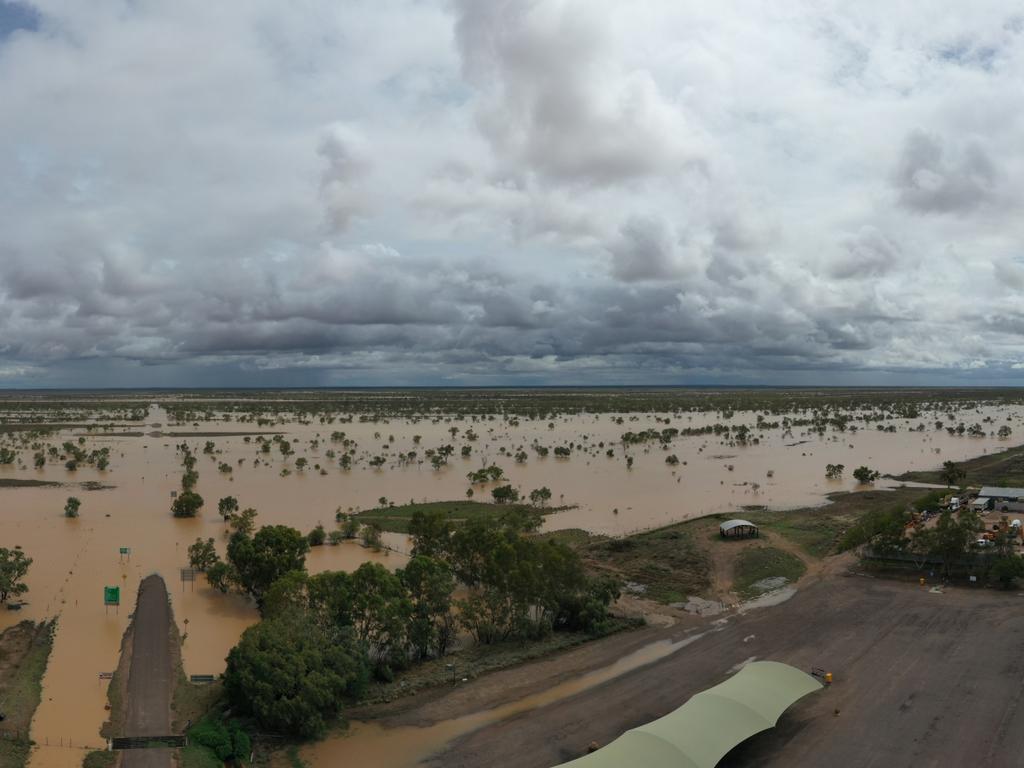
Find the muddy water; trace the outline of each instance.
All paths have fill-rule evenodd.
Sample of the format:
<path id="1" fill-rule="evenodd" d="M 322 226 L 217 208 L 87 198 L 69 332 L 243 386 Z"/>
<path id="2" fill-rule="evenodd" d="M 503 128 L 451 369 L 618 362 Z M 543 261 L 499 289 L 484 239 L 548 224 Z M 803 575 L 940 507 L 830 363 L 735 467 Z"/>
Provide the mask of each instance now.
<path id="1" fill-rule="evenodd" d="M 241 436 L 195 437 L 187 440 L 199 456 L 199 491 L 208 503 L 198 519 L 177 521 L 168 514 L 172 491 L 179 489 L 181 466 L 173 445 L 184 438 L 86 435 L 86 448 L 111 447 L 111 468 L 103 473 L 86 467 L 73 474 L 56 464 L 41 470 L 0 467 L 0 477 L 37 478 L 72 483 L 98 479 L 117 488 L 90 492 L 77 487 L 0 489 L 0 546 L 21 545 L 34 562 L 28 578 L 28 606 L 20 612 L 0 611 L 0 628 L 24 618 L 60 617 L 55 647 L 44 682 L 44 699 L 32 726 L 35 739 L 99 745 L 98 729 L 104 717 L 105 690 L 97 674 L 113 669 L 139 579 L 154 571 L 167 579 L 179 628 L 185 637 L 183 656 L 187 674 L 216 674 L 223 670 L 225 654 L 257 614 L 246 600 L 213 592 L 201 581 L 183 585 L 178 574 L 196 537 L 214 537 L 223 555 L 226 531 L 216 511 L 216 499 L 230 494 L 259 511 L 258 524 L 287 523 L 307 532 L 319 522 L 332 529 L 336 510 L 372 508 L 381 495 L 397 502 L 464 498 L 467 472 L 492 462 L 500 465 L 522 493 L 546 485 L 555 493 L 552 502 L 577 506 L 549 517 L 547 528 L 580 527 L 603 533 L 621 533 L 751 504 L 785 507 L 818 504 L 828 492 L 853 488 L 851 470 L 862 463 L 886 473 L 933 467 L 948 459 L 959 460 L 1011 444 L 1013 439 L 953 437 L 938 431 L 908 432 L 909 421 L 891 420 L 900 431 L 892 435 L 865 428 L 855 434 L 782 436 L 781 430 L 765 431 L 760 444 L 734 448 L 713 437 L 677 438 L 669 449 L 635 447 L 628 450 L 636 462 L 626 469 L 621 433 L 665 426 L 647 414 L 619 425 L 604 415 L 558 418 L 550 429 L 546 422 L 526 422 L 514 427 L 498 421 L 356 423 L 331 426 L 289 423 L 272 428 L 292 442 L 295 457 L 261 453 Z M 365 456 L 464 444 L 461 431 L 471 426 L 479 435 L 470 458 L 457 457 L 439 472 L 422 463 L 399 467 L 392 458 L 380 471 L 366 467 Z M 351 542 L 310 553 L 310 570 L 351 569 L 369 559 L 399 568 L 405 559 L 400 553 L 374 553 Z M 364 461 L 349 472 L 338 469 L 325 455 L 334 429 L 357 441 Z M 536 441 L 549 447 L 584 440 L 598 455 L 575 451 L 570 459 L 540 458 L 528 447 Z M 967 424 L 992 416 L 994 431 L 1012 415 L 1011 425 L 1020 433 L 1021 411 L 1006 407 L 961 414 Z M 78 764 L 81 755 L 65 749 L 40 749 L 33 757 L 34 768 Z M 172 427 L 177 431 L 246 431 L 247 425 L 217 422 Z M 103 608 L 102 586 L 121 584 L 123 605 L 117 610 Z M 83 500 L 80 519 L 64 520 L 61 509 L 70 494 Z M 719 420 L 713 413 L 671 420 L 674 427 L 699 426 Z M 823 478 L 825 463 L 845 463 L 848 478 L 831 482 Z M 153 407 L 142 432 L 169 421 L 161 409 Z M 521 466 L 499 452 L 503 446 L 509 454 L 522 447 L 530 456 Z M 74 429 L 47 440 L 54 444 L 86 432 Z M 307 457 L 310 467 L 301 473 L 293 465 L 297 456 Z M 386 539 L 401 552 L 408 548 L 403 536 Z M 207 438 L 217 445 L 214 455 L 199 454 Z M 602 441 L 615 451 L 611 460 L 596 445 Z M 663 461 L 672 452 L 681 463 L 673 469 Z M 732 423 L 752 423 L 751 414 L 738 414 Z M 119 557 L 120 546 L 132 547 L 131 559 Z M 217 471 L 221 461 L 234 467 L 229 475 Z M 454 425 L 461 429 L 454 440 L 447 430 Z M 328 469 L 324 476 L 313 468 L 318 462 Z M 477 486 L 477 493 L 486 498 L 490 488 Z"/>
<path id="2" fill-rule="evenodd" d="M 437 752 L 454 739 L 513 716 L 565 699 L 665 657 L 698 640 L 707 633 L 699 633 L 677 642 L 663 641 L 655 642 L 605 667 L 552 687 L 544 691 L 495 708 L 440 722 L 428 727 L 400 727 L 388 729 L 374 723 L 353 722 L 345 736 L 329 738 L 304 749 L 301 755 L 309 764 L 319 766 L 364 765 L 376 768 L 412 768 L 424 759 Z"/>

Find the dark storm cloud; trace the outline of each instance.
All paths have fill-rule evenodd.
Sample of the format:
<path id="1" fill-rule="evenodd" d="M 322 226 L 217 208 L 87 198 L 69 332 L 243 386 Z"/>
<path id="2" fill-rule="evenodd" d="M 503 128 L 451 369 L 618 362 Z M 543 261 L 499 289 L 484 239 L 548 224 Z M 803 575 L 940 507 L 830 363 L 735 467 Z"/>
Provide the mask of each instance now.
<path id="1" fill-rule="evenodd" d="M 3 39 L 20 31 L 33 31 L 38 29 L 41 20 L 38 12 L 31 5 L 13 0 L 0 0 L 0 45 Z"/>

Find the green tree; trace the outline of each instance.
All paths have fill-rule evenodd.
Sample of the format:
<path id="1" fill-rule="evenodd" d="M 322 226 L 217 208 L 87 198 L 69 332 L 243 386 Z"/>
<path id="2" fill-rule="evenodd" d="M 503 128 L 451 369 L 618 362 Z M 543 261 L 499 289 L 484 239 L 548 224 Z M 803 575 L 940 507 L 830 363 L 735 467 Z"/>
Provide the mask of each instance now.
<path id="1" fill-rule="evenodd" d="M 414 512 L 409 524 L 408 533 L 412 540 L 412 551 L 414 555 L 422 555 L 428 557 L 441 557 L 447 550 L 452 530 L 452 525 L 445 513 L 439 510 L 434 509 L 425 511 L 421 510 Z"/>
<path id="2" fill-rule="evenodd" d="M 365 655 L 352 636 L 344 631 L 328 631 L 305 615 L 298 613 L 263 621 L 245 631 L 238 645 L 230 651 L 224 676 L 225 691 L 232 706 L 238 712 L 250 715 L 267 731 L 305 738 L 315 737 L 323 732 L 327 722 L 338 716 L 345 700 L 360 695 L 369 677 Z"/>
<path id="3" fill-rule="evenodd" d="M 357 519 L 352 514 L 344 517 L 341 524 L 341 531 L 345 539 L 354 539 L 358 536 L 360 525 Z"/>
<path id="4" fill-rule="evenodd" d="M 229 525 L 233 532 L 241 534 L 245 536 L 251 536 L 255 528 L 255 519 L 258 513 L 254 508 L 249 507 L 236 514 L 232 514 L 229 519 Z"/>
<path id="5" fill-rule="evenodd" d="M 403 665 L 412 610 L 412 605 L 401 579 L 381 564 L 368 562 L 362 564 L 351 576 L 350 608 L 352 625 L 358 638 L 365 643 L 377 667 L 383 668 Z"/>
<path id="6" fill-rule="evenodd" d="M 941 513 L 935 527 L 930 533 L 930 553 L 942 558 L 944 573 L 948 576 L 952 565 L 964 555 L 977 534 L 978 521 L 975 514 L 968 512 L 962 512 L 955 518 L 951 511 L 947 510 Z"/>
<path id="7" fill-rule="evenodd" d="M 545 486 L 531 491 L 529 497 L 531 503 L 537 506 L 545 506 L 552 496 L 550 489 Z"/>
<path id="8" fill-rule="evenodd" d="M 826 465 L 826 470 L 825 474 L 827 479 L 840 479 L 846 466 L 842 464 L 830 464 L 832 463 Z"/>
<path id="9" fill-rule="evenodd" d="M 64 515 L 68 518 L 77 518 L 79 515 L 79 510 L 82 502 L 76 497 L 69 497 L 66 502 L 64 509 Z"/>
<path id="10" fill-rule="evenodd" d="M 218 502 L 218 511 L 226 523 L 229 521 L 230 517 L 238 511 L 239 505 L 237 498 L 233 496 L 227 496 L 221 498 Z"/>
<path id="11" fill-rule="evenodd" d="M 511 485 L 505 485 L 494 488 L 491 493 L 494 500 L 497 504 L 512 503 L 518 501 L 519 497 L 518 491 Z"/>
<path id="12" fill-rule="evenodd" d="M 1012 588 L 1016 580 L 1024 576 L 1024 559 L 1014 554 L 997 557 L 992 563 L 989 572 L 990 577 L 996 579 L 1004 589 L 1008 589 Z"/>
<path id="13" fill-rule="evenodd" d="M 191 567 L 202 572 L 206 572 L 219 561 L 219 557 L 216 551 L 214 539 L 210 538 L 204 540 L 198 537 L 195 542 L 188 547 L 189 562 Z"/>
<path id="14" fill-rule="evenodd" d="M 958 485 L 960 481 L 966 477 L 966 472 L 953 461 L 947 459 L 943 464 L 940 474 L 941 479 L 946 483 L 947 487 L 954 485 Z"/>
<path id="15" fill-rule="evenodd" d="M 174 517 L 183 518 L 191 518 L 195 517 L 204 504 L 203 498 L 197 493 L 188 489 L 177 496 L 172 504 L 172 512 Z"/>
<path id="16" fill-rule="evenodd" d="M 452 595 L 455 585 L 450 567 L 442 561 L 417 554 L 397 574 L 408 594 L 411 604 L 411 616 L 408 630 L 409 642 L 417 656 L 422 659 L 433 653 L 443 656 L 454 635 L 456 622 L 452 612 Z"/>
<path id="17" fill-rule="evenodd" d="M 880 473 L 865 466 L 860 466 L 852 472 L 854 477 L 860 484 L 870 484 L 880 477 Z"/>
<path id="18" fill-rule="evenodd" d="M 252 538 L 238 532 L 233 534 L 228 545 L 228 560 L 237 574 L 237 582 L 242 590 L 261 602 L 265 592 L 277 579 L 291 571 L 302 571 L 305 567 L 305 557 L 309 547 L 307 539 L 296 529 L 281 525 L 261 527 Z"/>
<path id="19" fill-rule="evenodd" d="M 228 592 L 237 581 L 235 572 L 229 563 L 219 560 L 210 566 L 206 572 L 207 582 L 213 588 L 224 593 Z"/>
<path id="20" fill-rule="evenodd" d="M 20 596 L 29 590 L 23 580 L 33 561 L 24 554 L 21 549 L 16 547 L 12 549 L 0 547 L 0 603 L 6 603 L 9 598 Z"/>
<path id="21" fill-rule="evenodd" d="M 376 523 L 370 523 L 360 528 L 360 535 L 364 546 L 379 550 L 382 545 L 382 529 L 380 525 Z"/>
<path id="22" fill-rule="evenodd" d="M 322 524 L 319 524 L 311 530 L 307 537 L 310 547 L 321 546 L 325 543 L 327 536 L 326 532 Z"/>

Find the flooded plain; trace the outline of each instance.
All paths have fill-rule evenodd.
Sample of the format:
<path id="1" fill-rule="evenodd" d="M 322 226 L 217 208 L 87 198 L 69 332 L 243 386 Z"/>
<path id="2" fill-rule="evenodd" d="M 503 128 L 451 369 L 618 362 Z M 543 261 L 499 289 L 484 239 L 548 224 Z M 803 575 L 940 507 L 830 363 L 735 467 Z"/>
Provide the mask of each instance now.
<path id="1" fill-rule="evenodd" d="M 285 523 L 306 533 L 319 523 L 333 530 L 336 511 L 372 509 L 382 497 L 397 503 L 458 499 L 466 497 L 468 471 L 496 463 L 523 496 L 544 485 L 552 490 L 551 505 L 571 507 L 546 517 L 546 529 L 576 528 L 616 535 L 755 504 L 777 509 L 824 504 L 828 493 L 858 488 L 851 471 L 862 464 L 886 474 L 931 468 L 1016 444 L 1014 439 L 994 435 L 1001 424 L 1019 430 L 1024 409 L 1009 404 L 959 412 L 960 421 L 986 423 L 984 436 L 951 435 L 932 426 L 939 413 L 885 420 L 886 432 L 867 425 L 856 431 L 762 428 L 743 445 L 714 434 L 674 437 L 663 448 L 658 441 L 623 446 L 622 433 L 664 429 L 668 419 L 679 430 L 720 423 L 753 424 L 753 414 L 591 414 L 532 421 L 449 419 L 331 424 L 289 422 L 260 426 L 225 421 L 175 424 L 161 407 L 152 406 L 142 423 L 109 432 L 72 425 L 37 440 L 51 445 L 84 438 L 84 449 L 109 448 L 110 466 L 105 472 L 84 465 L 72 473 L 54 461 L 33 469 L 31 448 L 20 449 L 18 462 L 0 466 L 0 479 L 57 481 L 61 487 L 0 487 L 0 546 L 20 546 L 34 561 L 27 578 L 27 604 L 19 611 L 0 611 L 0 629 L 23 619 L 58 617 L 57 634 L 31 736 L 42 746 L 32 754 L 33 768 L 80 766 L 83 748 L 104 746 L 98 732 L 105 717 L 106 685 L 98 676 L 114 669 L 140 579 L 155 571 L 166 578 L 181 635 L 186 675 L 222 673 L 225 655 L 258 614 L 246 599 L 213 591 L 203 581 L 181 582 L 180 567 L 187 565 L 187 546 L 198 537 L 213 537 L 223 555 L 227 530 L 217 510 L 217 499 L 230 495 L 258 510 L 257 525 Z M 392 551 L 375 552 L 352 541 L 313 549 L 307 560 L 310 570 L 351 569 L 370 559 L 401 568 L 407 544 L 403 536 L 387 535 Z M 207 502 L 197 519 L 174 519 L 170 513 L 171 493 L 180 489 L 181 463 L 174 444 L 186 441 L 199 459 L 197 490 Z M 353 468 L 341 469 L 327 451 L 340 450 L 339 430 L 356 448 Z M 422 460 L 425 449 L 447 444 L 455 446 L 455 454 L 438 470 Z M 256 433 L 284 436 L 295 453 L 261 452 Z M 104 608 L 103 586 L 121 585 L 121 606 Z M 63 517 L 64 501 L 73 494 L 83 501 L 78 519 Z M 542 456 L 533 446 L 571 446 L 569 457 Z M 843 479 L 826 481 L 823 467 L 829 463 L 846 465 Z M 490 485 L 475 485 L 476 499 L 489 499 Z M 110 488 L 89 491 L 80 485 L 91 480 Z M 383 456 L 378 468 L 368 465 L 371 456 Z M 472 447 L 468 458 L 458 454 L 463 445 Z M 210 453 L 202 453 L 207 440 L 215 443 Z M 479 434 L 474 441 L 466 438 L 468 428 Z"/>

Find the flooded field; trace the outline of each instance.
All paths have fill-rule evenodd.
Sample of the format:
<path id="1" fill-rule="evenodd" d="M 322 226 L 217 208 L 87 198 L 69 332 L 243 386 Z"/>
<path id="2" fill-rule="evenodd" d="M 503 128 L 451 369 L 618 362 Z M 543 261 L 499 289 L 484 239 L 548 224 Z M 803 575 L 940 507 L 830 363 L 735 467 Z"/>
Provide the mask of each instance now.
<path id="1" fill-rule="evenodd" d="M 490 484 L 470 485 L 466 473 L 496 463 L 523 497 L 541 486 L 552 490 L 551 505 L 572 507 L 546 517 L 547 529 L 578 528 L 605 534 L 620 534 L 750 505 L 778 508 L 823 504 L 827 493 L 858 488 L 851 471 L 862 464 L 884 473 L 931 468 L 1015 444 L 1024 409 L 1015 403 L 972 403 L 969 408 L 934 407 L 912 415 L 863 420 L 866 410 L 849 414 L 856 429 L 781 423 L 784 417 L 750 412 L 641 412 L 553 414 L 533 419 L 474 414 L 377 417 L 373 420 L 331 421 L 294 416 L 285 402 L 274 418 L 176 418 L 174 403 L 137 403 L 137 420 L 120 420 L 108 430 L 65 413 L 51 432 L 7 432 L 6 443 L 17 456 L 0 467 L 0 482 L 53 481 L 58 486 L 0 487 L 0 546 L 20 546 L 32 560 L 25 606 L 19 611 L 0 611 L 0 628 L 24 619 L 59 618 L 56 639 L 31 735 L 41 745 L 31 760 L 36 768 L 80 765 L 83 748 L 104 745 L 98 733 L 105 716 L 106 685 L 98 676 L 114 669 L 140 579 L 155 571 L 166 578 L 181 635 L 186 675 L 222 673 L 226 654 L 259 615 L 249 600 L 210 589 L 201 576 L 193 583 L 180 580 L 189 543 L 212 536 L 223 554 L 227 528 L 217 510 L 217 499 L 230 495 L 258 511 L 257 525 L 283 523 L 306 533 L 319 523 L 334 530 L 336 512 L 368 510 L 382 503 L 462 499 L 472 486 L 477 499 L 489 500 Z M 310 572 L 353 568 L 370 559 L 401 568 L 408 545 L 401 535 L 385 535 L 391 551 L 372 551 L 353 541 L 313 549 L 307 559 Z M 186 441 L 198 459 L 198 491 L 207 502 L 196 519 L 175 519 L 169 511 L 173 493 L 181 489 L 181 456 L 175 445 Z M 70 471 L 62 460 L 47 457 L 47 448 L 69 442 L 87 451 L 109 449 L 106 470 L 84 463 Z M 103 586 L 121 585 L 121 606 L 104 607 Z M 79 518 L 64 518 L 63 509 L 69 495 L 82 500 Z M 443 446 L 453 446 L 450 457 L 432 467 L 431 455 Z M 826 480 L 825 464 L 844 464 L 842 478 Z M 327 742 L 324 760 L 314 764 L 335 764 L 337 755 Z M 19 414 L 10 410 L 3 421 L 13 425 Z M 37 469 L 32 457 L 42 453 L 45 459 Z M 340 466 L 344 454 L 350 456 L 350 468 Z M 680 431 L 661 440 L 665 429 Z"/>

